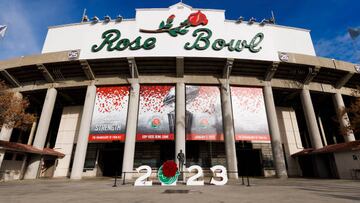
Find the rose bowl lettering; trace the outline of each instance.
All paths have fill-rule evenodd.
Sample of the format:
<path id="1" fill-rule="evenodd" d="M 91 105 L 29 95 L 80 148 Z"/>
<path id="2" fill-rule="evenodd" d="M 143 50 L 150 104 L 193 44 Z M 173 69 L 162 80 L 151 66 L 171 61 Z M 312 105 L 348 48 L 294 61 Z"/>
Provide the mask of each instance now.
<path id="1" fill-rule="evenodd" d="M 120 31 L 116 29 L 111 29 L 106 31 L 102 34 L 103 42 L 99 45 L 93 45 L 91 49 L 92 52 L 97 52 L 104 48 L 106 44 L 107 45 L 106 49 L 108 50 L 106 51 L 112 51 L 116 50 L 118 51 L 122 51 L 128 48 L 131 50 L 138 50 L 142 48 L 146 50 L 147 50 L 151 49 L 155 47 L 156 39 L 157 38 L 151 37 L 147 39 L 142 43 L 141 44 L 142 37 L 138 36 L 135 40 L 131 41 L 130 40 L 126 38 L 120 39 L 121 35 Z"/>
<path id="2" fill-rule="evenodd" d="M 208 49 L 210 47 L 215 51 L 219 51 L 223 49 L 226 49 L 231 52 L 235 51 L 240 52 L 247 48 L 251 53 L 256 53 L 261 51 L 262 47 L 260 45 L 264 38 L 264 33 L 257 33 L 249 42 L 246 40 L 238 40 L 232 39 L 228 41 L 224 39 L 216 39 L 211 42 L 212 32 L 209 28 L 199 28 L 193 31 L 192 37 L 196 37 L 194 42 L 186 42 L 184 46 L 184 50 L 192 50 L 194 49 L 199 51 Z M 152 37 L 148 38 L 142 43 L 142 37 L 138 36 L 135 40 L 131 41 L 126 38 L 121 39 L 121 32 L 116 29 L 112 29 L 105 31 L 102 35 L 103 40 L 100 45 L 93 45 L 91 49 L 92 52 L 97 52 L 101 50 L 106 47 L 106 50 L 110 52 L 115 51 L 122 51 L 126 49 L 135 50 L 143 49 L 148 50 L 153 49 L 156 45 L 156 38 Z"/>

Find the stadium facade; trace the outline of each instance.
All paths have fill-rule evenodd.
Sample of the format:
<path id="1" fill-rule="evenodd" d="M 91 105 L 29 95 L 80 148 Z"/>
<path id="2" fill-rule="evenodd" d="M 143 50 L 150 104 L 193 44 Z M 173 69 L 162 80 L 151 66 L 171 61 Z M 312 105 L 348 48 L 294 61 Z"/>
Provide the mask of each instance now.
<path id="1" fill-rule="evenodd" d="M 30 103 L 29 111 L 37 115 L 38 119 L 28 131 L 2 127 L 0 138 L 0 172 L 2 180 L 31 179 L 46 177 L 68 177 L 79 180 L 83 177 L 110 176 L 131 172 L 140 165 L 149 165 L 156 170 L 165 160 L 175 160 L 180 150 L 186 154 L 185 166 L 198 165 L 208 170 L 213 165 L 225 165 L 230 178 L 236 178 L 240 175 L 285 177 L 292 176 L 337 178 L 360 178 L 360 135 L 349 131 L 343 136 L 339 131 L 339 126 L 347 126 L 352 115 L 340 115 L 339 109 L 349 105 L 358 94 L 356 88 L 360 83 L 360 69 L 356 64 L 316 56 L 309 30 L 276 25 L 269 20 L 261 22 L 225 20 L 225 10 L 197 9 L 179 2 L 169 8 L 137 9 L 135 19 L 96 20 L 67 25 L 50 27 L 41 54 L 0 61 L 0 77 L 16 92 L 29 99 Z"/>

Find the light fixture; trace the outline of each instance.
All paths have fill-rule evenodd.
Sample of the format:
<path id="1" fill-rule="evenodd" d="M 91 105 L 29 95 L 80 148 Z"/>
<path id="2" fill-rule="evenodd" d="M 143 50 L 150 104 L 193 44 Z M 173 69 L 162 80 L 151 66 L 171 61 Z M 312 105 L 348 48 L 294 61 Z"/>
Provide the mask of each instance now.
<path id="1" fill-rule="evenodd" d="M 241 16 L 237 19 L 236 23 L 240 23 L 245 19 L 243 18 L 245 17 Z"/>
<path id="2" fill-rule="evenodd" d="M 262 26 L 266 25 L 265 24 L 269 23 L 269 20 L 265 19 L 263 19 L 259 24 Z"/>
<path id="3" fill-rule="evenodd" d="M 250 23 L 250 25 L 254 23 L 255 21 L 256 23 L 256 19 L 253 17 L 252 16 L 248 22 L 249 25 Z"/>
<path id="4" fill-rule="evenodd" d="M 271 24 L 275 24 L 275 18 L 273 17 L 268 20 L 269 22 L 267 23 Z"/>
<path id="5" fill-rule="evenodd" d="M 104 22 L 108 23 L 109 22 L 111 21 L 111 17 L 109 15 L 105 15 L 107 16 L 104 16 Z"/>
<path id="6" fill-rule="evenodd" d="M 95 15 L 92 19 L 93 24 L 94 23 L 98 23 L 100 21 L 98 17 L 96 16 Z"/>
<path id="7" fill-rule="evenodd" d="M 89 20 L 88 16 L 86 15 L 84 15 L 82 19 L 82 22 L 88 22 Z"/>
<path id="8" fill-rule="evenodd" d="M 124 18 L 120 15 L 119 14 L 116 18 L 116 22 L 121 22 L 123 19 Z"/>

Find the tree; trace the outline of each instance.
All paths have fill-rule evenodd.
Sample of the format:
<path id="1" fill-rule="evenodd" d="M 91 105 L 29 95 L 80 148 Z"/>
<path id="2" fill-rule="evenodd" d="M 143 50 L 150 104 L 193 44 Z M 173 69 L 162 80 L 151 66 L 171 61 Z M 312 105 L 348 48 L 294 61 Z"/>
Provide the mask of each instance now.
<path id="1" fill-rule="evenodd" d="M 27 113 L 26 110 L 29 105 L 28 99 L 24 98 L 20 95 L 9 90 L 8 86 L 3 82 L 5 81 L 0 81 L 0 125 L 5 125 L 10 128 L 18 128 L 25 129 L 34 122 L 36 118 L 33 114 Z"/>
<path id="2" fill-rule="evenodd" d="M 340 115 L 343 116 L 346 114 L 350 117 L 352 118 L 350 120 L 347 116 L 346 118 L 349 119 L 349 125 L 347 126 L 341 127 L 341 129 L 340 130 L 343 135 L 348 135 L 346 134 L 350 131 L 352 131 L 355 133 L 360 132 L 360 97 L 356 97 L 351 103 L 349 107 L 344 109 L 340 109 Z M 353 95 L 353 96 L 360 95 L 360 87 L 358 87 L 357 90 L 354 90 Z"/>
<path id="3" fill-rule="evenodd" d="M 350 124 L 349 128 L 353 130 L 355 132 L 353 133 L 360 132 L 360 97 L 357 97 L 350 105 L 346 110 L 350 117 L 351 117 Z"/>

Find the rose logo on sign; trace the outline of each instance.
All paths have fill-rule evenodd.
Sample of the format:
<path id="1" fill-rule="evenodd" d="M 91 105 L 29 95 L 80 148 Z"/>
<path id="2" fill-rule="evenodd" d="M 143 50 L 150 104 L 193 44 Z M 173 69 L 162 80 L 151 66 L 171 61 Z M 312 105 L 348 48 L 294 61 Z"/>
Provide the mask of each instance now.
<path id="1" fill-rule="evenodd" d="M 175 14 L 174 16 L 173 14 L 168 17 L 166 21 L 162 21 L 160 24 L 158 29 L 154 30 L 152 30 L 140 29 L 140 32 L 147 33 L 160 33 L 167 32 L 173 37 L 177 37 L 179 33 L 181 35 L 182 35 L 186 34 L 189 30 L 187 29 L 190 27 L 195 27 L 199 25 L 207 25 L 208 21 L 208 20 L 205 14 L 204 14 L 200 11 L 198 11 L 198 12 L 190 14 L 187 19 L 182 22 L 181 22 L 179 26 L 173 28 L 173 24 L 172 24 L 175 18 Z"/>

